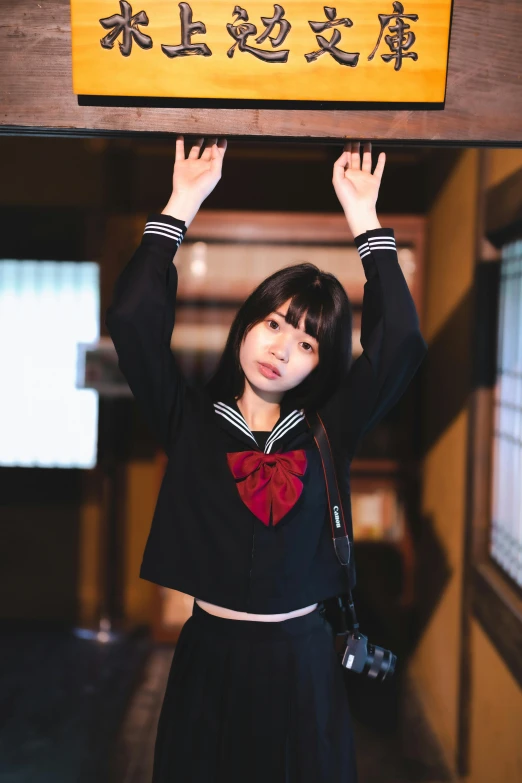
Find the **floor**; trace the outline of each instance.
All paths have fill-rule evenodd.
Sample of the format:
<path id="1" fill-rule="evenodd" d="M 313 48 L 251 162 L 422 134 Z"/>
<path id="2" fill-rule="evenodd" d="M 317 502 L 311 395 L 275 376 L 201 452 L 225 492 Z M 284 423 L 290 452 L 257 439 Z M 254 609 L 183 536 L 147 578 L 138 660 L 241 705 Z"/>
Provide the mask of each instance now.
<path id="1" fill-rule="evenodd" d="M 0 783 L 149 783 L 156 725 L 173 652 L 172 647 L 151 644 L 145 636 L 138 635 L 119 642 L 104 644 L 77 638 L 65 630 L 10 630 L 2 630 L 0 641 Z M 439 749 L 425 722 L 410 684 L 405 680 L 387 689 L 381 683 L 378 701 L 368 700 L 367 684 L 352 677 L 350 695 L 355 723 L 360 783 L 441 783 L 452 780 L 444 765 Z"/>
<path id="2" fill-rule="evenodd" d="M 99 783 L 107 780 L 107 759 L 111 753 L 131 695 L 138 684 L 151 647 L 144 637 L 106 645 L 77 638 L 67 630 L 2 629 L 0 639 L 0 783 Z"/>

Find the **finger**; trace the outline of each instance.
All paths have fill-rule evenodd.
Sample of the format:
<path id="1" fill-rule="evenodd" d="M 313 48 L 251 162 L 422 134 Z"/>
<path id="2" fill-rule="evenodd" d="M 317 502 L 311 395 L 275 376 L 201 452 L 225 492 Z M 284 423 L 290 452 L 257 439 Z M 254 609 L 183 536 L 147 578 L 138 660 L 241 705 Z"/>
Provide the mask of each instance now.
<path id="1" fill-rule="evenodd" d="M 343 152 L 339 158 L 336 162 L 337 165 L 341 161 L 344 168 L 350 168 L 350 141 L 346 141 Z"/>
<path id="2" fill-rule="evenodd" d="M 361 165 L 360 156 L 360 142 L 354 140 L 351 145 L 351 154 L 350 167 L 356 170 L 360 170 Z"/>
<path id="3" fill-rule="evenodd" d="M 362 170 L 371 173 L 372 163 L 371 142 L 365 142 L 363 152 Z"/>
<path id="4" fill-rule="evenodd" d="M 179 160 L 184 160 L 185 158 L 184 142 L 184 138 L 181 134 L 176 137 L 175 154 L 175 163 Z"/>
<path id="5" fill-rule="evenodd" d="M 227 138 L 223 137 L 219 139 L 219 140 L 216 147 L 217 152 L 222 158 L 227 148 Z"/>
<path id="6" fill-rule="evenodd" d="M 211 169 L 215 174 L 219 174 L 221 176 L 224 155 L 227 145 L 227 141 L 225 138 L 221 138 L 218 143 L 213 145 L 211 149 L 212 150 Z"/>
<path id="7" fill-rule="evenodd" d="M 339 183 L 344 180 L 345 176 L 345 171 L 349 170 L 349 158 L 350 154 L 348 150 L 345 150 L 339 158 L 335 161 L 333 169 L 333 177 L 332 179 L 334 183 Z"/>
<path id="8" fill-rule="evenodd" d="M 226 138 L 222 137 L 217 142 L 217 143 L 212 145 L 211 150 L 211 154 L 212 166 L 216 161 L 219 168 L 222 164 L 222 163 L 227 146 L 227 142 Z"/>
<path id="9" fill-rule="evenodd" d="M 380 183 L 382 176 L 386 159 L 386 155 L 383 151 L 379 155 L 377 163 L 374 172 L 374 176 L 376 176 Z"/>
<path id="10" fill-rule="evenodd" d="M 204 140 L 203 136 L 196 139 L 196 140 L 190 151 L 189 155 L 189 159 L 198 159 Z"/>
<path id="11" fill-rule="evenodd" d="M 348 150 L 345 150 L 341 155 L 334 163 L 334 175 L 336 171 L 342 175 L 344 175 L 345 168 L 349 166 L 349 158 L 350 154 Z"/>
<path id="12" fill-rule="evenodd" d="M 217 143 L 217 138 L 209 138 L 206 143 L 205 148 L 200 158 L 209 161 L 214 156 L 213 151 L 213 145 Z"/>

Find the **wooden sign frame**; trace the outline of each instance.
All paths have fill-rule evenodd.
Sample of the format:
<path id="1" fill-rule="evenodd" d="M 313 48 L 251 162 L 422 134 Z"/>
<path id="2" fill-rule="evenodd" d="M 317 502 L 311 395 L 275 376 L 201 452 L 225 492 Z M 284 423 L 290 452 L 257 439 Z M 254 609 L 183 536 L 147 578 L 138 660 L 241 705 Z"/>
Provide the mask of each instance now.
<path id="1" fill-rule="evenodd" d="M 247 0 L 238 6 L 222 0 L 190 0 L 177 3 L 167 0 L 71 0 L 73 84 L 74 93 L 83 96 L 168 99 L 214 99 L 219 107 L 224 100 L 234 106 L 241 101 L 275 101 L 280 108 L 297 105 L 301 108 L 343 108 L 349 104 L 361 103 L 407 105 L 440 108 L 444 106 L 451 21 L 452 0 L 345 0 L 336 8 L 314 0 L 285 0 L 284 6 L 265 0 Z"/>

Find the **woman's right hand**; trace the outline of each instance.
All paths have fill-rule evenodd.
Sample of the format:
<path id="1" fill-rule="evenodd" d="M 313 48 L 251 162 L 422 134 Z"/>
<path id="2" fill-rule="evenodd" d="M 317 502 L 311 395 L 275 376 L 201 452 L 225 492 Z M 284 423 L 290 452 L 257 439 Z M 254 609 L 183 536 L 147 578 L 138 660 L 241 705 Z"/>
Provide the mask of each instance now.
<path id="1" fill-rule="evenodd" d="M 187 157 L 185 157 L 184 136 L 177 136 L 176 141 L 176 154 L 174 166 L 172 195 L 163 213 L 183 219 L 188 226 L 204 200 L 212 191 L 221 177 L 223 160 L 227 145 L 227 138 L 209 138 L 201 156 L 200 154 L 204 139 L 200 137 L 192 147 Z"/>

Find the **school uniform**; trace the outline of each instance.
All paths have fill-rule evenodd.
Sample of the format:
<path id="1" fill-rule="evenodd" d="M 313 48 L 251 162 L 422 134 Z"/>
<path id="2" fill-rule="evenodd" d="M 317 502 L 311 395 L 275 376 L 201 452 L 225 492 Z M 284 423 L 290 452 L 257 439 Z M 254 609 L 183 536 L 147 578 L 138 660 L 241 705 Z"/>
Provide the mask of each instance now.
<path id="1" fill-rule="evenodd" d="M 251 432 L 234 399 L 213 399 L 207 387 L 184 378 L 170 349 L 178 280 L 174 257 L 188 229 L 183 221 L 163 214 L 150 214 L 140 244 L 117 281 L 105 321 L 118 353 L 120 368 L 168 459 L 140 569 L 140 577 L 232 610 L 260 614 L 287 613 L 318 602 L 318 608 L 307 614 L 277 622 L 229 619 L 210 614 L 195 603 L 192 615 L 182 628 L 173 660 L 158 727 L 153 783 L 244 781 L 280 783 L 355 783 L 357 777 L 352 731 L 341 667 L 334 650 L 332 630 L 321 612 L 322 602 L 355 586 L 355 563 L 352 555 L 349 572 L 339 564 L 334 550 L 321 459 L 304 413 L 281 400 L 280 418 L 270 433 Z M 379 228 L 354 237 L 366 275 L 361 331 L 362 355 L 355 360 L 343 383 L 317 411 L 327 429 L 349 536 L 353 538 L 350 509 L 349 469 L 360 438 L 399 400 L 428 348 L 421 334 L 416 309 L 398 262 L 393 228 Z"/>

